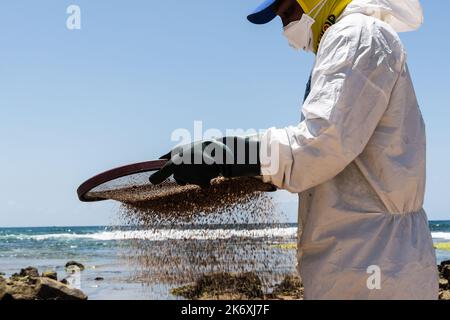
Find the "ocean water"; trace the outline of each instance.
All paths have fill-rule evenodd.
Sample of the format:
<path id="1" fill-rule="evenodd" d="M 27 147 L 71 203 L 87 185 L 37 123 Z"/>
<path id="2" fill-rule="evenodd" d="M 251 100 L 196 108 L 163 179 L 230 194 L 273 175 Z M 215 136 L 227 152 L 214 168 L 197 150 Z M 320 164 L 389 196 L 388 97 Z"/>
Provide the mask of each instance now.
<path id="1" fill-rule="evenodd" d="M 277 269 L 279 275 L 295 272 L 295 252 L 276 247 L 281 244 L 295 242 L 297 228 L 295 224 L 275 224 L 259 225 L 204 225 L 151 229 L 146 230 L 127 227 L 54 227 L 32 228 L 0 228 L 0 271 L 8 276 L 27 266 L 37 267 L 40 271 L 53 270 L 57 272 L 59 280 L 68 276 L 64 267 L 67 261 L 74 260 L 82 263 L 87 267 L 81 274 L 81 289 L 92 299 L 176 299 L 170 293 L 170 289 L 195 280 L 200 274 L 212 272 L 233 272 L 258 271 L 260 275 L 269 274 L 273 277 L 272 270 Z M 96 277 L 102 277 L 103 281 L 96 281 Z"/>
<path id="2" fill-rule="evenodd" d="M 286 274 L 295 272 L 295 250 L 288 250 L 282 245 L 296 241 L 297 224 L 278 224 L 260 225 L 223 225 L 149 229 L 145 230 L 127 227 L 53 227 L 31 228 L 0 228 L 0 271 L 8 276 L 27 266 L 36 266 L 40 271 L 55 270 L 60 279 L 71 276 L 65 272 L 64 264 L 71 259 L 85 264 L 86 270 L 81 272 L 80 287 L 92 299 L 175 299 L 170 293 L 170 289 L 192 280 L 203 272 L 232 272 L 255 271 L 264 279 L 269 276 L 267 283 Z M 432 221 L 430 227 L 434 242 L 450 242 L 450 221 Z M 438 262 L 450 259 L 450 251 L 436 250 Z M 104 280 L 97 281 L 98 276 Z"/>

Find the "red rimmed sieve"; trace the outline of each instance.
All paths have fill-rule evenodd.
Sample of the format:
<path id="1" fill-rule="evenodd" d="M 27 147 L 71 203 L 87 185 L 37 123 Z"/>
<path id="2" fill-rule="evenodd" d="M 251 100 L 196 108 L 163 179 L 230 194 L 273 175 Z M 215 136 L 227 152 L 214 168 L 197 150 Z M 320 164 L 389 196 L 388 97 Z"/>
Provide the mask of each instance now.
<path id="1" fill-rule="evenodd" d="M 114 199 L 113 195 L 122 193 L 125 194 L 146 186 L 151 185 L 148 179 L 153 172 L 161 169 L 168 160 L 155 160 L 122 166 L 99 174 L 81 184 L 77 190 L 78 198 L 83 202 L 93 202 Z"/>
<path id="2" fill-rule="evenodd" d="M 247 201 L 261 193 L 277 191 L 273 185 L 264 183 L 261 179 L 250 177 L 233 178 L 229 179 L 222 177 L 215 178 L 211 182 L 211 186 L 207 188 L 201 188 L 195 185 L 180 186 L 171 178 L 159 185 L 154 185 L 149 182 L 150 175 L 163 167 L 167 160 L 156 160 L 128 165 L 104 172 L 84 182 L 78 189 L 78 198 L 84 202 L 91 202 L 107 200 L 115 200 L 126 204 L 145 208 L 152 213 L 158 212 L 162 213 L 188 211 L 212 211 L 217 208 Z"/>

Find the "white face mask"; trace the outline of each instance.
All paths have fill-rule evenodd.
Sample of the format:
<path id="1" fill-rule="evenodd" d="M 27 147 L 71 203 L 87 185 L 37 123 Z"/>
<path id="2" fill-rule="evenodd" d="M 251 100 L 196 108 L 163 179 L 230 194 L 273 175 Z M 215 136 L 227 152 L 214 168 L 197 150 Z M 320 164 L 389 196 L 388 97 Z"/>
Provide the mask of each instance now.
<path id="1" fill-rule="evenodd" d="M 312 27 L 315 22 L 315 18 L 325 4 L 327 0 L 321 0 L 310 12 L 310 13 L 314 11 L 319 8 L 314 18 L 304 13 L 301 19 L 290 23 L 284 28 L 284 35 L 287 39 L 290 46 L 296 50 L 302 49 L 307 52 L 313 50 L 313 36 Z"/>
<path id="2" fill-rule="evenodd" d="M 301 19 L 302 20 L 294 21 L 287 25 L 284 29 L 284 35 L 287 39 L 290 46 L 296 50 L 302 49 L 305 51 L 311 51 L 312 47 L 313 37 L 312 26 L 315 22 L 315 20 L 309 16 L 304 13 Z"/>

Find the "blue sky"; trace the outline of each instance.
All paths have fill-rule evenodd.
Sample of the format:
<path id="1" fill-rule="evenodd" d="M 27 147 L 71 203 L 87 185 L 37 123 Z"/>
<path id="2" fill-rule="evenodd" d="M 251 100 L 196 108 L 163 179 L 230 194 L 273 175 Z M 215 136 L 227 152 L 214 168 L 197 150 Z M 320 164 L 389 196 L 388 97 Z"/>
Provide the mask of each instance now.
<path id="1" fill-rule="evenodd" d="M 280 20 L 265 26 L 253 26 L 244 17 L 262 0 L 232 1 L 202 0 L 190 1 L 120 0 L 47 0 L 35 1 L 11 0 L 0 2 L 0 226 L 93 225 L 112 223 L 118 207 L 114 203 L 82 204 L 76 199 L 75 190 L 83 180 L 99 172 L 119 165 L 156 158 L 171 147 L 170 135 L 175 128 L 192 129 L 194 120 L 202 120 L 206 128 L 264 128 L 297 124 L 300 118 L 300 107 L 306 81 L 313 62 L 313 56 L 291 50 L 282 36 Z M 430 219 L 450 219 L 450 198 L 446 187 L 450 179 L 450 152 L 447 147 L 450 136 L 450 99 L 448 21 L 449 1 L 421 1 L 425 11 L 425 24 L 420 31 L 401 35 L 409 52 L 409 65 L 428 130 L 428 173 L 426 206 Z M 71 4 L 80 5 L 82 29 L 70 31 L 66 27 L 66 8 Z M 293 204 L 293 217 L 297 207 Z"/>

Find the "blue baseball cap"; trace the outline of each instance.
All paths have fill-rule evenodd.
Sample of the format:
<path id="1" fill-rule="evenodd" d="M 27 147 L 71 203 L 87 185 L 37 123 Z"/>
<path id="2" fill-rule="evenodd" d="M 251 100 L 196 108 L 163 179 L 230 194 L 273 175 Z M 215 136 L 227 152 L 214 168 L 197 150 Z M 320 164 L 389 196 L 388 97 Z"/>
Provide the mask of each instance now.
<path id="1" fill-rule="evenodd" d="M 273 9 L 272 7 L 273 5 L 277 0 L 265 0 L 262 4 L 255 9 L 254 13 L 250 14 L 247 18 L 251 23 L 258 24 L 265 24 L 273 20 L 277 15 Z"/>

